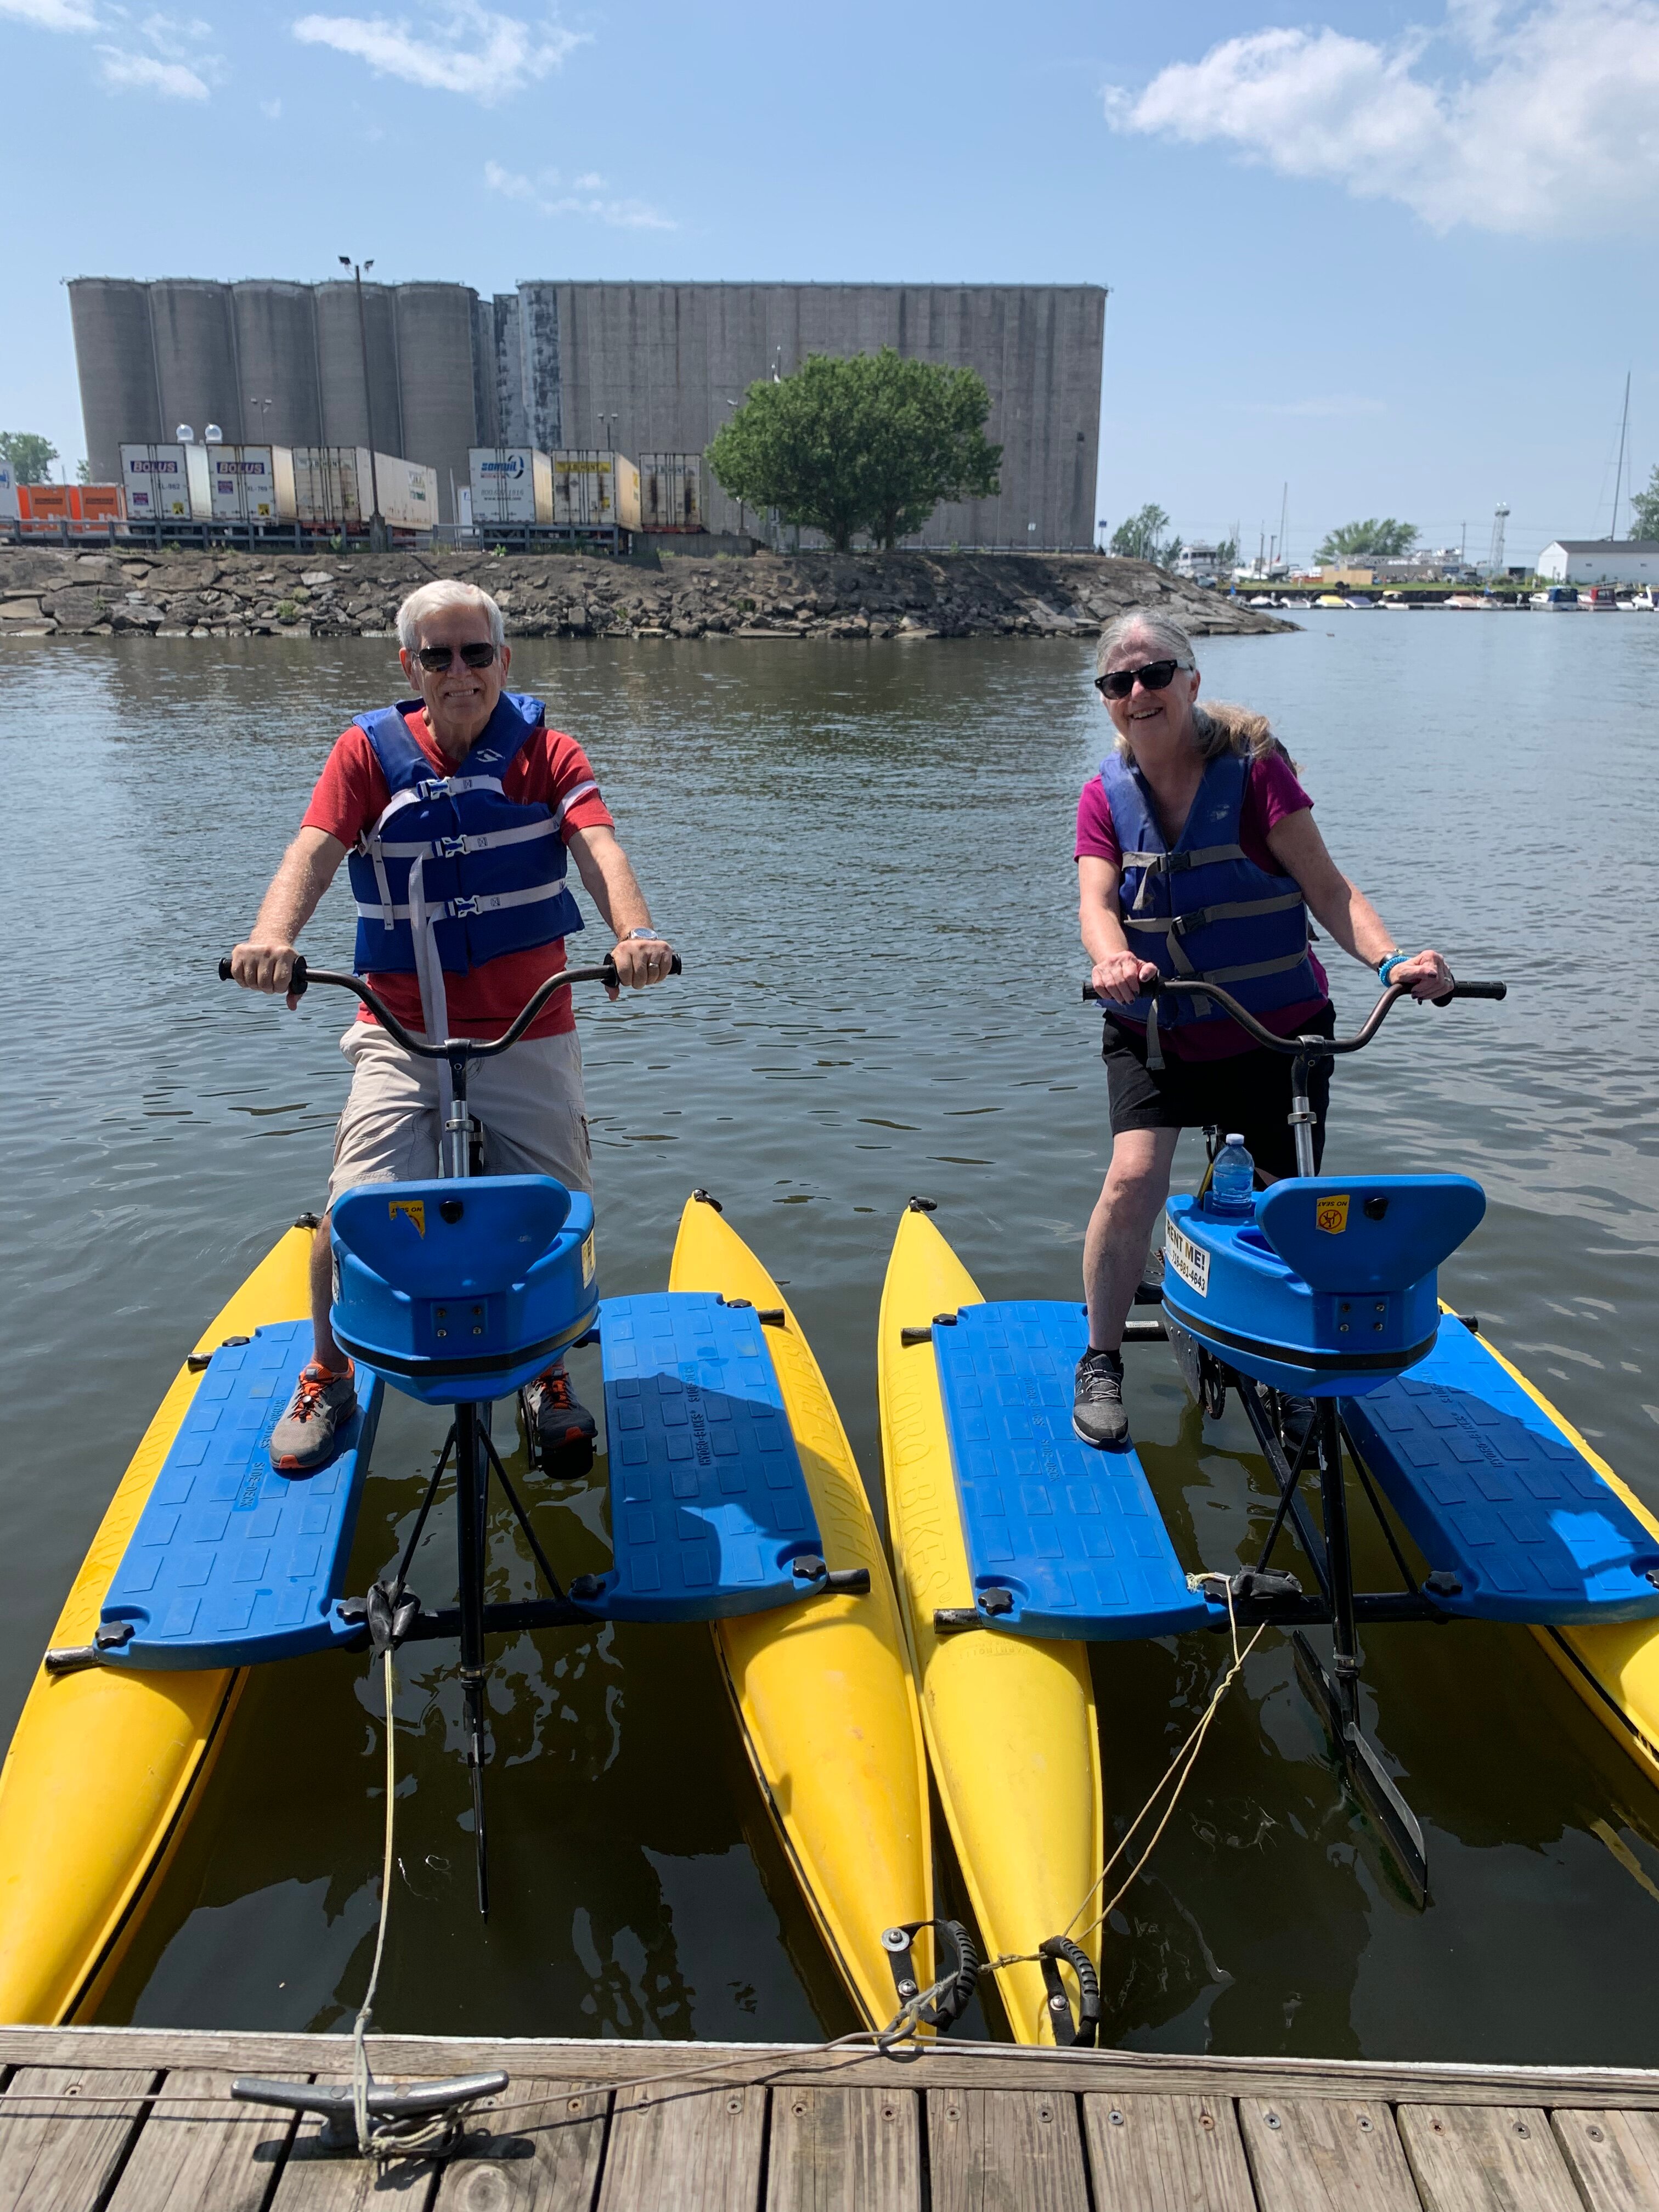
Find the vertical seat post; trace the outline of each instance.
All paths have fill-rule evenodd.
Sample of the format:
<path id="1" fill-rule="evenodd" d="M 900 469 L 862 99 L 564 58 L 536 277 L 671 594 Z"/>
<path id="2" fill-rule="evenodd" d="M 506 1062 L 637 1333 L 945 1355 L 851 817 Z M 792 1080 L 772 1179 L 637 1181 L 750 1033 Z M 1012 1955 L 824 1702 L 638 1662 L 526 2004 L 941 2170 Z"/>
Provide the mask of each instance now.
<path id="1" fill-rule="evenodd" d="M 471 1152 L 475 1125 L 470 1115 L 467 1097 L 468 1074 L 471 1059 L 463 1040 L 447 1040 L 447 1056 L 452 1092 L 451 1110 L 444 1127 L 441 1149 L 441 1172 L 447 1178 L 468 1178 L 471 1173 Z"/>

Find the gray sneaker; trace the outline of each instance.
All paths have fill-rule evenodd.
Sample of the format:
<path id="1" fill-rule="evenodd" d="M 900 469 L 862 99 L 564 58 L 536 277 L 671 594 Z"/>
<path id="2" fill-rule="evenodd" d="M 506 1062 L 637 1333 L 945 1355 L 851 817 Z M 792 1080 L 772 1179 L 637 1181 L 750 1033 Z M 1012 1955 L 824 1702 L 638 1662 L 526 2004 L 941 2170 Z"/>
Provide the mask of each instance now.
<path id="1" fill-rule="evenodd" d="M 349 1363 L 343 1374 L 334 1374 L 313 1359 L 301 1370 L 294 1397 L 270 1434 L 269 1448 L 272 1468 L 287 1474 L 309 1474 L 325 1463 L 337 1450 L 340 1433 L 357 1411 L 354 1368 Z"/>
<path id="2" fill-rule="evenodd" d="M 1123 1363 L 1120 1353 L 1090 1349 L 1080 1358 L 1076 1369 L 1073 1414 L 1073 1431 L 1083 1443 L 1099 1449 L 1122 1443 L 1128 1435 L 1128 1424 L 1122 1401 Z"/>

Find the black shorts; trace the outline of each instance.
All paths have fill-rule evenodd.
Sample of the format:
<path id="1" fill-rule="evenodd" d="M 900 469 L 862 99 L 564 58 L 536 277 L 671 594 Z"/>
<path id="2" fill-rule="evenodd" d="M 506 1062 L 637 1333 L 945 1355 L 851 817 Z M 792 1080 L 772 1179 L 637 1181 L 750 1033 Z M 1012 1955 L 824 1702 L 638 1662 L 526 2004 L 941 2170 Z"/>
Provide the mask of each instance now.
<path id="1" fill-rule="evenodd" d="M 1261 1046 L 1222 1060 L 1188 1061 L 1166 1051 L 1163 1071 L 1147 1069 L 1145 1034 L 1125 1029 L 1108 1018 L 1103 1024 L 1103 1054 L 1108 1074 L 1110 1122 L 1114 1136 L 1133 1130 L 1218 1127 L 1224 1134 L 1240 1133 L 1258 1168 L 1271 1176 L 1296 1174 L 1294 1138 L 1289 1121 L 1292 1059 Z M 1309 1097 L 1316 1117 L 1313 1133 L 1316 1170 L 1322 1160 L 1333 1063 L 1321 1058 L 1309 1066 Z M 1334 1036 L 1334 1009 L 1328 1005 L 1303 1025 L 1307 1034 Z"/>

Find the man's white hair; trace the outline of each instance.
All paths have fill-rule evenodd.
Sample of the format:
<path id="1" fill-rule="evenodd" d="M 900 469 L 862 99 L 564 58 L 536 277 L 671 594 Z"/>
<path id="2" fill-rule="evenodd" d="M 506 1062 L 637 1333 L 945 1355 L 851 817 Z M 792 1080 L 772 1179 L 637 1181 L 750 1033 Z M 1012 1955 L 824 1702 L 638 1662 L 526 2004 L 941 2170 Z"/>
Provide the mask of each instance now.
<path id="1" fill-rule="evenodd" d="M 421 622 L 441 609 L 457 605 L 480 609 L 487 616 L 491 640 L 499 651 L 505 641 L 504 619 L 495 599 L 478 586 L 457 580 L 445 579 L 425 584 L 409 595 L 399 606 L 396 620 L 397 633 L 401 647 L 413 653 L 419 647 Z"/>

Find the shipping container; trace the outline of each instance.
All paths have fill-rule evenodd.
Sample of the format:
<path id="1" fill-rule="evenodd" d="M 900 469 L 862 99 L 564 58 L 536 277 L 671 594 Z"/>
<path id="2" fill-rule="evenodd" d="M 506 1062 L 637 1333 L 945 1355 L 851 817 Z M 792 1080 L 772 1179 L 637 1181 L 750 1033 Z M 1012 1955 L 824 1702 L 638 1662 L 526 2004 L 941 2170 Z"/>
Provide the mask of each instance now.
<path id="1" fill-rule="evenodd" d="M 57 532 L 66 522 L 73 533 L 87 527 L 106 532 L 110 523 L 124 520 L 122 491 L 118 486 L 62 485 L 48 483 L 15 485 L 14 514 L 27 528 L 33 524 L 47 532 Z M 0 495 L 0 520 L 8 515 Z"/>
<path id="2" fill-rule="evenodd" d="M 20 517 L 19 491 L 12 463 L 0 456 L 0 523 L 15 522 Z"/>
<path id="3" fill-rule="evenodd" d="M 76 519 L 73 501 L 73 488 L 48 483 L 19 485 L 18 491 L 20 517 L 27 521 L 57 523 Z"/>
<path id="4" fill-rule="evenodd" d="M 570 450 L 552 454 L 554 521 L 577 529 L 624 529 L 635 532 L 641 528 L 640 471 L 625 455 L 611 452 Z"/>
<path id="5" fill-rule="evenodd" d="M 293 454 L 287 447 L 222 445 L 210 449 L 212 513 L 215 519 L 260 524 L 291 521 L 295 519 Z"/>
<path id="6" fill-rule="evenodd" d="M 186 453 L 196 455 L 206 465 L 202 449 L 175 444 L 147 445 L 123 444 L 120 447 L 122 482 L 128 516 L 134 521 L 192 520 L 191 471 L 187 469 Z"/>
<path id="7" fill-rule="evenodd" d="M 438 520 L 437 479 L 435 469 L 376 452 L 372 464 L 368 448 L 357 447 L 295 447 L 291 454 L 295 509 L 298 520 L 316 526 L 356 531 L 368 526 L 377 491 L 381 519 L 390 526 L 405 530 L 429 530 Z"/>
<path id="8" fill-rule="evenodd" d="M 551 524 L 554 520 L 553 465 L 550 455 L 533 447 L 501 446 L 470 448 L 471 518 L 477 526 Z"/>
<path id="9" fill-rule="evenodd" d="M 705 528 L 702 456 L 693 452 L 642 454 L 639 465 L 641 526 L 647 532 L 702 532 Z"/>
<path id="10" fill-rule="evenodd" d="M 88 485 L 76 487 L 81 519 L 87 524 L 102 526 L 125 520 L 125 502 L 122 489 L 118 484 Z"/>

